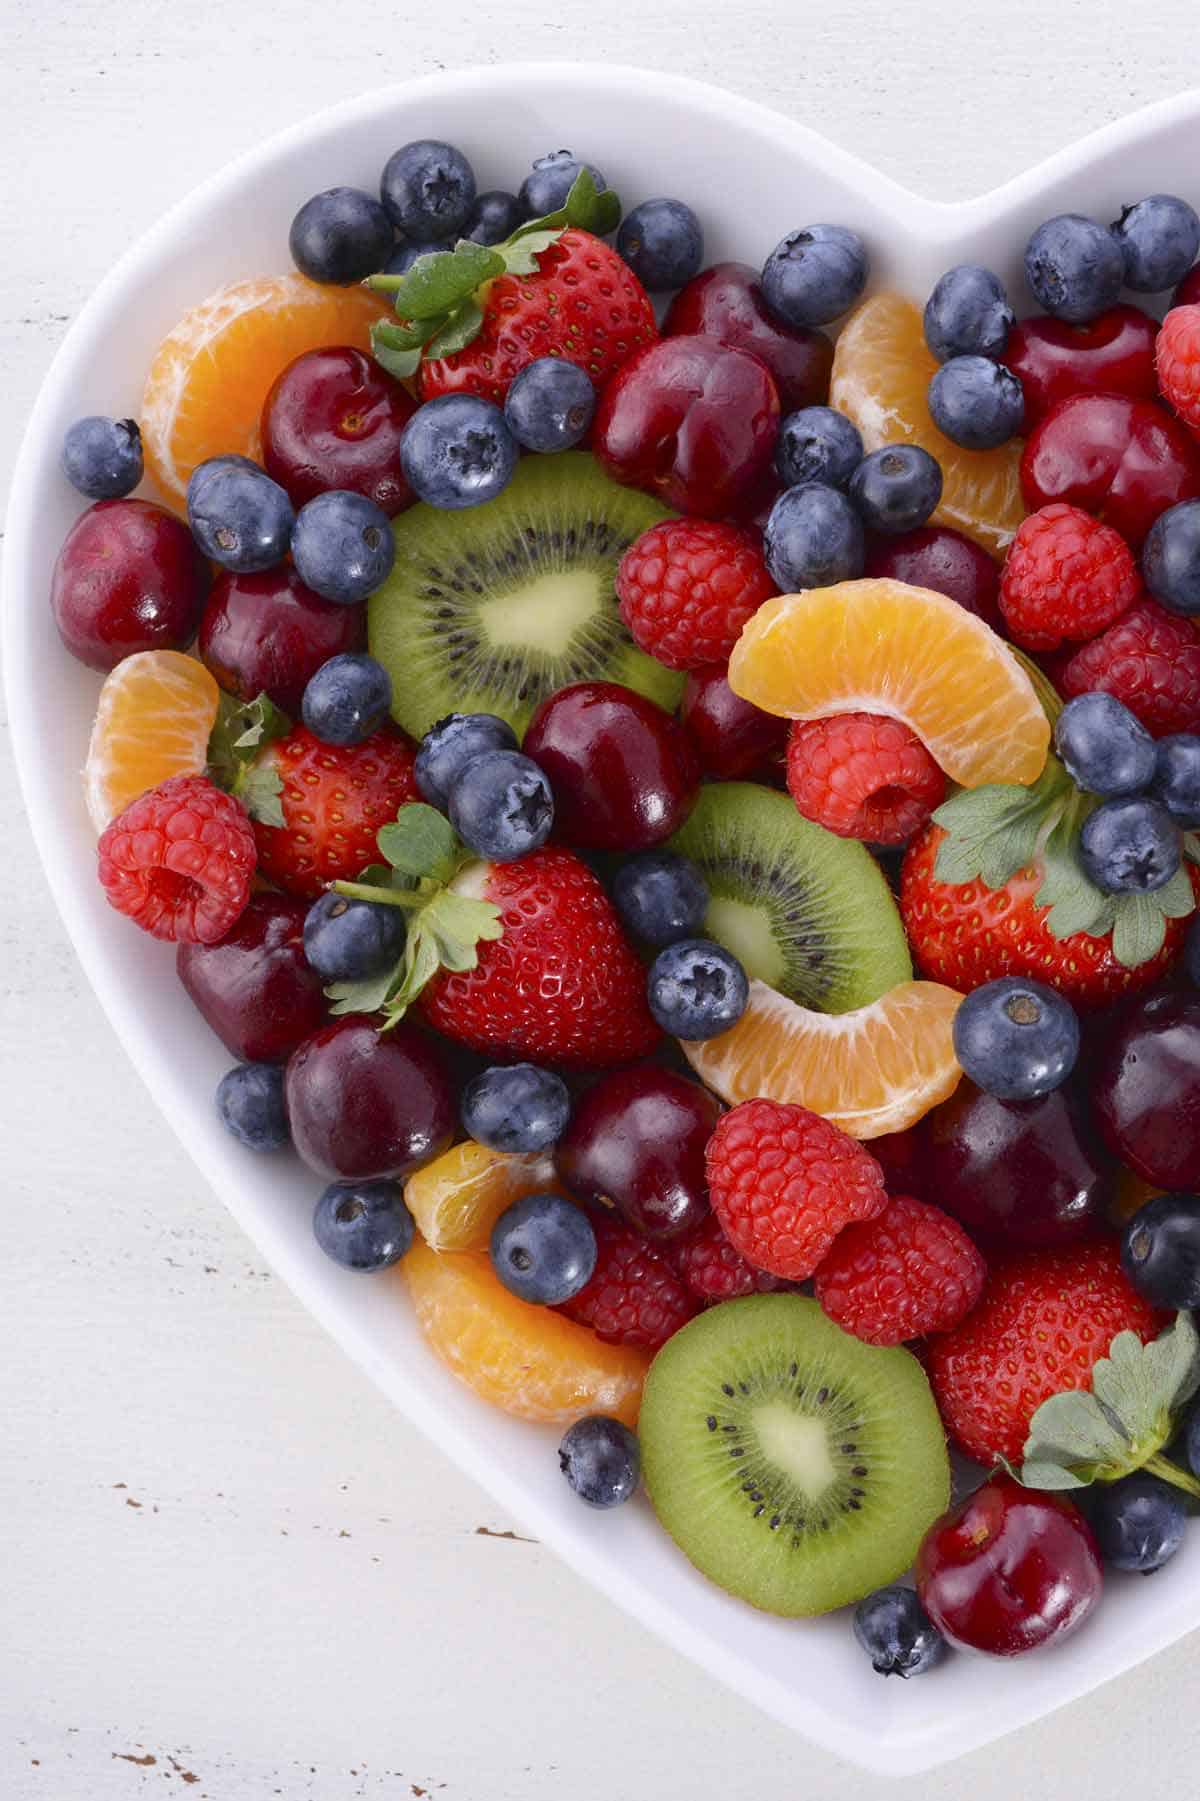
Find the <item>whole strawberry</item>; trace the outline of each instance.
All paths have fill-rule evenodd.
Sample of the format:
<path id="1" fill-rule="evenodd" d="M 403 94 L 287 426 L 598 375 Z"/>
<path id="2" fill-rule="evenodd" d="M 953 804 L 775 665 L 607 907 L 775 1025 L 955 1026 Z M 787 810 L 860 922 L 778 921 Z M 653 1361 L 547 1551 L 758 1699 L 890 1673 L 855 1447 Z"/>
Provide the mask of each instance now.
<path id="1" fill-rule="evenodd" d="M 727 661 L 745 622 L 776 590 L 754 535 L 736 526 L 718 521 L 680 518 L 667 520 L 646 530 L 625 552 L 617 572 L 617 590 L 622 617 L 639 647 L 669 668 L 684 671 Z"/>
<path id="2" fill-rule="evenodd" d="M 591 1215 L 597 1243 L 597 1262 L 592 1276 L 584 1288 L 557 1310 L 589 1328 L 604 1342 L 640 1346 L 655 1352 L 698 1311 L 698 1301 L 683 1283 L 662 1247 L 652 1245 L 615 1216 L 596 1212 Z"/>
<path id="3" fill-rule="evenodd" d="M 1001 1457 L 1019 1465 L 1032 1416 L 1043 1402 L 1056 1393 L 1090 1387 L 1092 1368 L 1121 1331 L 1132 1330 L 1145 1342 L 1156 1336 L 1162 1321 L 1133 1288 L 1122 1270 L 1118 1244 L 1104 1241 L 1067 1248 L 1032 1251 L 994 1263 L 977 1307 L 958 1327 L 931 1340 L 925 1363 L 942 1418 L 952 1439 L 970 1456 L 986 1465 Z"/>

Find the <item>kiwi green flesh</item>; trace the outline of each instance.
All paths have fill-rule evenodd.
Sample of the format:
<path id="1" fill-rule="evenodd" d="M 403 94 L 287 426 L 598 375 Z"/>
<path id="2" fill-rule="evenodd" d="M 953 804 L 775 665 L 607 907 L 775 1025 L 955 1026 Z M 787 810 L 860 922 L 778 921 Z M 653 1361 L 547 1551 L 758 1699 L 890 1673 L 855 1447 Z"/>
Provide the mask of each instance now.
<path id="1" fill-rule="evenodd" d="M 392 676 L 394 719 L 417 739 L 450 711 L 498 713 L 521 734 L 542 698 L 581 681 L 607 680 L 627 685 L 673 711 L 681 695 L 683 678 L 637 650 L 620 616 L 614 586 L 619 558 L 636 536 L 670 514 L 649 496 L 612 482 L 586 452 L 523 457 L 508 487 L 495 500 L 471 509 L 450 512 L 419 503 L 392 521 L 397 553 L 391 575 L 368 601 L 369 649 Z"/>
<path id="2" fill-rule="evenodd" d="M 751 783 L 722 783 L 705 786 L 689 818 L 670 845 L 699 864 L 711 894 L 703 930 L 739 957 L 748 973 L 805 1007 L 837 1014 L 865 1006 L 913 974 L 903 923 L 881 870 L 863 844 L 836 836 L 801 816 L 788 796 Z"/>
<path id="3" fill-rule="evenodd" d="M 638 1427 L 646 1489 L 662 1525 L 698 1570 L 724 1589 L 767 1612 L 793 1617 L 819 1614 L 861 1598 L 907 1570 L 927 1529 L 949 1504 L 950 1476 L 945 1437 L 924 1371 L 909 1351 L 869 1346 L 842 1331 L 805 1296 L 778 1294 L 726 1302 L 703 1313 L 673 1336 L 659 1353 L 648 1373 Z"/>

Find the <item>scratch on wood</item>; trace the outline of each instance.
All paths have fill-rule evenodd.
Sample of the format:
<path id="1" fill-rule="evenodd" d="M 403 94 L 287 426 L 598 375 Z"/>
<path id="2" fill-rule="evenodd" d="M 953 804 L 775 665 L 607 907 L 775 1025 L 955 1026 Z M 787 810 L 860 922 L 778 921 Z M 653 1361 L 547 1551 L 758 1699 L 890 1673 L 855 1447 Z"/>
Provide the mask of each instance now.
<path id="1" fill-rule="evenodd" d="M 131 1497 L 127 1497 L 125 1503 L 127 1507 L 140 1510 L 143 1504 Z"/>
<path id="2" fill-rule="evenodd" d="M 110 1754 L 113 1760 L 125 1761 L 140 1767 L 154 1767 L 157 1763 L 157 1758 L 152 1754 L 147 1753 L 141 1756 L 128 1753 L 114 1753 Z"/>
<path id="3" fill-rule="evenodd" d="M 495 1530 L 483 1525 L 475 1527 L 475 1535 L 489 1538 L 534 1544 L 540 1542 L 535 1539 L 523 1536 L 510 1529 L 506 1530 Z"/>
<path id="4" fill-rule="evenodd" d="M 174 1756 L 168 1755 L 168 1761 L 175 1773 L 179 1775 L 181 1781 L 186 1785 L 192 1785 L 199 1781 L 199 1776 L 182 1766 Z"/>

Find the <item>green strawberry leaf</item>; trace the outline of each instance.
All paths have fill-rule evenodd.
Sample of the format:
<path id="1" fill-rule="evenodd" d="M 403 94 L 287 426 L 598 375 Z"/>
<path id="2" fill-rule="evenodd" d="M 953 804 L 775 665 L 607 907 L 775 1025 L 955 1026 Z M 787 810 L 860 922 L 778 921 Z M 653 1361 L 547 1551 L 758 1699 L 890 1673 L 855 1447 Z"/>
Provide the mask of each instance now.
<path id="1" fill-rule="evenodd" d="M 330 1012 L 336 1016 L 352 1013 L 374 1013 L 383 1008 L 395 984 L 395 968 L 391 967 L 381 975 L 360 980 L 335 983 L 328 986 L 325 991 L 331 1002 Z"/>
<path id="2" fill-rule="evenodd" d="M 1050 756 L 1041 775 L 1033 785 L 995 784 L 960 790 L 934 812 L 933 819 L 947 833 L 936 854 L 935 873 L 937 880 L 958 884 L 981 878 L 990 889 L 1001 889 L 1012 876 L 1035 861 L 1045 838 L 1075 791 L 1058 760 Z"/>
<path id="3" fill-rule="evenodd" d="M 282 805 L 283 783 L 278 771 L 268 765 L 246 766 L 233 791 L 251 818 L 268 826 L 283 828 L 286 823 Z"/>
<path id="4" fill-rule="evenodd" d="M 395 821 L 381 828 L 377 836 L 378 848 L 390 866 L 413 883 L 424 878 L 438 884 L 448 882 L 460 867 L 466 853 L 452 826 L 442 813 L 425 803 L 414 802 L 401 806 Z"/>
<path id="5" fill-rule="evenodd" d="M 1185 832 L 1182 836 L 1182 844 L 1185 859 L 1200 866 L 1200 837 L 1194 832 Z"/>
<path id="6" fill-rule="evenodd" d="M 485 282 L 503 273 L 506 265 L 499 251 L 461 238 L 453 250 L 420 256 L 405 273 L 395 275 L 379 274 L 368 277 L 365 285 L 379 292 L 390 294 L 397 317 L 406 321 L 440 319 L 470 296 Z"/>
<path id="7" fill-rule="evenodd" d="M 475 339 L 483 323 L 483 311 L 474 297 L 468 297 L 446 316 L 444 322 L 425 345 L 422 353 L 425 359 L 431 360 L 451 355 L 464 348 Z"/>
<path id="8" fill-rule="evenodd" d="M 1112 929 L 1116 913 L 1114 899 L 1097 888 L 1086 874 L 1078 853 L 1079 834 L 1082 822 L 1095 804 L 1092 799 L 1076 793 L 1069 798 L 1052 825 L 1040 849 L 1042 880 L 1035 897 L 1036 904 L 1051 908 L 1047 923 L 1053 935 L 1060 940 L 1080 931 L 1101 937 Z"/>
<path id="9" fill-rule="evenodd" d="M 568 227 L 587 230 L 600 238 L 615 230 L 621 216 L 620 199 L 612 189 L 598 191 L 589 169 L 582 167 L 571 187 L 563 207 L 550 214 L 528 221 L 517 229 L 509 243 L 543 231 L 558 232 Z"/>
<path id="10" fill-rule="evenodd" d="M 503 256 L 507 272 L 515 275 L 535 273 L 539 267 L 537 257 L 556 242 L 561 233 L 559 229 L 526 229 L 524 233 L 516 235 L 505 244 L 498 247 L 499 253 Z"/>
<path id="11" fill-rule="evenodd" d="M 252 702 L 243 702 L 223 692 L 220 697 L 217 717 L 209 740 L 207 769 L 210 779 L 240 800 L 251 817 L 273 826 L 283 826 L 282 781 L 274 768 L 259 761 L 262 750 L 291 730 L 291 720 L 262 692 Z"/>

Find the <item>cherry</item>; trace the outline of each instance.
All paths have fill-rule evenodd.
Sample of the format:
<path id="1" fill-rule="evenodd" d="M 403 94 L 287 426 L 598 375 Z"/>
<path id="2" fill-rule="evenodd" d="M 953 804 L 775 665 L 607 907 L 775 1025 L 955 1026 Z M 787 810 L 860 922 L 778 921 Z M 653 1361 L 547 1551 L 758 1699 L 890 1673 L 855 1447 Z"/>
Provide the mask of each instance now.
<path id="1" fill-rule="evenodd" d="M 719 780 L 749 779 L 762 773 L 764 765 L 773 766 L 772 774 L 781 773 L 790 722 L 766 713 L 735 694 L 729 684 L 724 665 L 711 665 L 688 674 L 681 705 L 681 719 L 695 750 L 704 774 Z"/>
<path id="2" fill-rule="evenodd" d="M 620 483 L 646 489 L 680 512 L 715 518 L 726 517 L 750 500 L 757 504 L 774 451 L 780 411 L 776 386 L 765 365 L 755 356 L 728 347 L 712 337 L 689 335 L 659 340 L 634 353 L 604 389 L 595 420 L 592 450 L 611 476 Z"/>
<path id="3" fill-rule="evenodd" d="M 357 349 L 339 346 L 304 353 L 285 368 L 269 392 L 262 413 L 263 462 L 269 474 L 285 488 L 297 509 L 318 494 L 332 489 L 349 490 L 368 497 L 392 517 L 415 501 L 403 477 L 399 461 L 399 440 L 417 405 L 403 387 L 370 358 Z"/>
<path id="4" fill-rule="evenodd" d="M 308 904 L 280 895 L 264 892 L 253 897 L 231 931 L 216 944 L 181 944 L 177 951 L 177 973 L 195 1006 L 232 1055 L 242 1061 L 282 1062 L 326 1021 L 326 1007 L 321 982 L 304 957 L 303 928 Z"/>
<path id="5" fill-rule="evenodd" d="M 605 1076 L 581 1098 L 554 1156 L 558 1177 L 578 1199 L 595 1204 L 611 1203 L 632 1227 L 655 1239 L 677 1238 L 695 1228 L 709 1211 L 704 1150 L 722 1111 L 715 1097 L 697 1083 L 659 1066 L 642 1065 Z"/>
<path id="6" fill-rule="evenodd" d="M 210 569 L 184 524 L 164 509 L 141 499 L 102 500 L 86 510 L 71 528 L 59 552 L 51 581 L 51 607 L 58 631 L 69 652 L 90 667 L 107 672 L 128 655 L 145 650 L 185 648 L 194 637 L 209 586 Z"/>
<path id="7" fill-rule="evenodd" d="M 632 852 L 656 845 L 672 835 L 689 815 L 698 790 L 699 770 L 693 747 L 679 723 L 652 701 L 617 683 L 582 683 L 559 691 L 540 704 L 524 736 L 523 751 L 542 767 L 554 790 L 556 836 L 579 848 Z"/>
<path id="8" fill-rule="evenodd" d="M 305 687 L 317 670 L 332 656 L 364 648 L 365 618 L 362 606 L 347 606 L 324 599 L 303 585 L 290 563 L 252 574 L 223 573 L 213 587 L 200 624 L 198 648 L 202 659 L 223 688 L 247 701 L 264 692 L 285 712 L 298 714 Z"/>
<path id="9" fill-rule="evenodd" d="M 827 401 L 834 346 L 821 330 L 783 325 L 768 310 L 756 268 L 737 262 L 723 262 L 700 273 L 674 297 L 663 324 L 663 336 L 699 334 L 712 337 L 729 346 L 754 353 L 766 365 L 775 380 L 782 409 L 787 412 Z"/>
<path id="10" fill-rule="evenodd" d="M 1061 1494 L 1026 1489 L 1011 1476 L 1000 1474 L 945 1514 L 928 1531 L 918 1553 L 915 1568 L 918 1598 L 935 1625 L 955 1645 L 999 1656 L 1014 1656 L 1062 1638 L 1084 1623 L 1100 1599 L 1103 1578 L 1100 1557 L 1090 1527 L 1076 1507 Z"/>
<path id="11" fill-rule="evenodd" d="M 1113 1031 L 1102 1049 L 1093 1077 L 1093 1106 L 1103 1137 L 1115 1154 L 1146 1181 L 1162 1189 L 1193 1189 L 1200 1185 L 1200 994 L 1184 990 L 1159 993 L 1140 1000 L 1117 1015 Z"/>
<path id="12" fill-rule="evenodd" d="M 1061 1245 L 1093 1234 L 1106 1223 L 1107 1210 L 1116 1193 L 1116 1174 L 1093 1134 L 1081 1086 L 1072 1082 L 1032 1102 L 1005 1102 L 985 1093 L 965 1078 L 952 1096 L 925 1118 L 919 1133 L 919 1192 L 936 1201 L 984 1243 L 1028 1246 Z"/>
<path id="13" fill-rule="evenodd" d="M 1054 501 L 1070 502 L 1105 520 L 1137 548 L 1158 516 L 1171 506 L 1200 495 L 1200 448 L 1179 421 L 1160 404 L 1113 394 L 1083 394 L 1061 401 L 1050 411 L 1027 440 L 1021 463 L 1021 486 L 1026 503 L 1032 510 Z"/>
<path id="14" fill-rule="evenodd" d="M 297 1048 L 286 1067 L 285 1096 L 294 1145 L 306 1162 L 323 1175 L 353 1179 L 403 1177 L 450 1146 L 456 1126 L 456 1098 L 449 1068 L 436 1041 L 406 1021 L 382 1033 L 370 1016 L 351 1014 L 323 1028 Z"/>
<path id="15" fill-rule="evenodd" d="M 1137 306 L 1123 304 L 1112 307 L 1087 324 L 1075 324 L 1047 315 L 1037 315 L 1018 322 L 1011 331 L 1003 361 L 1022 381 L 1025 404 L 1025 430 L 1032 430 L 1058 402 L 1079 393 L 1108 392 L 1149 400 L 1157 397 L 1154 363 L 1157 322 Z"/>
<path id="16" fill-rule="evenodd" d="M 1188 272 L 1176 289 L 1172 301 L 1172 307 L 1190 304 L 1200 304 L 1200 262 Z"/>
<path id="17" fill-rule="evenodd" d="M 974 541 L 949 527 L 927 526 L 895 537 L 876 540 L 868 551 L 865 576 L 889 578 L 942 593 L 998 631 L 1005 629 L 998 603 L 1000 569 L 990 554 Z"/>

